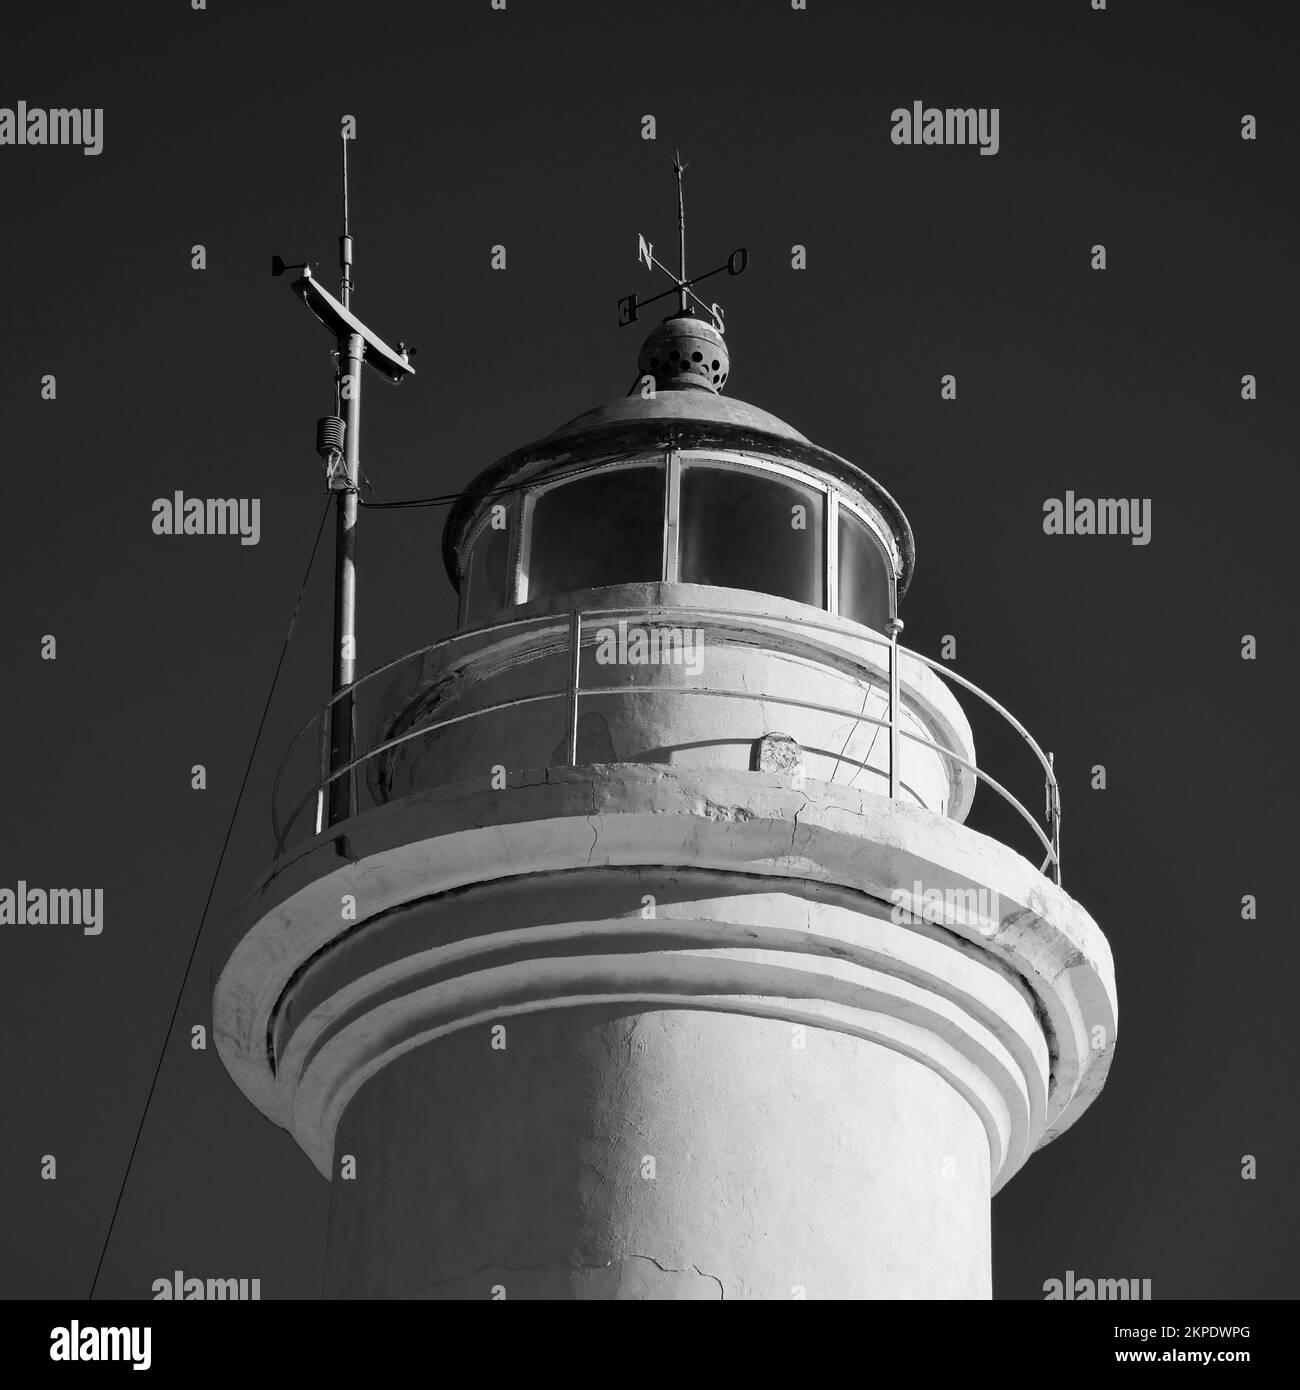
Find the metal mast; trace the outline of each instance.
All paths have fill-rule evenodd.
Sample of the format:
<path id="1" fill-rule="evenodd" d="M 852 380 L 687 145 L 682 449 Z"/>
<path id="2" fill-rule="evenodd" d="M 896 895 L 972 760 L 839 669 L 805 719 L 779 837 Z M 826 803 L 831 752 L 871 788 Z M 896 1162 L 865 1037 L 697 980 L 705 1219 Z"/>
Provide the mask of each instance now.
<path id="1" fill-rule="evenodd" d="M 335 487 L 336 518 L 333 695 L 340 696 L 355 680 L 356 652 L 356 576 L 362 359 L 365 345 L 359 331 L 339 334 L 337 362 L 338 399 L 343 425 L 344 452 L 341 481 Z M 354 755 L 354 713 L 352 696 L 343 695 L 332 703 L 329 766 L 331 774 L 348 765 Z M 342 141 L 343 191 L 343 232 L 339 239 L 340 300 L 344 310 L 350 309 L 352 257 L 352 241 L 349 231 L 347 156 L 348 141 L 345 134 Z M 343 775 L 329 783 L 329 824 L 337 823 L 351 815 L 351 775 Z"/>
<path id="2" fill-rule="evenodd" d="M 336 340 L 335 414 L 317 421 L 317 451 L 326 464 L 327 485 L 336 495 L 336 533 L 332 673 L 332 697 L 328 725 L 322 727 L 322 784 L 328 779 L 328 791 L 318 806 L 317 831 L 346 819 L 354 812 L 350 775 L 334 776 L 354 759 L 353 699 L 350 690 L 356 671 L 356 599 L 360 461 L 362 366 L 367 365 L 396 385 L 415 373 L 405 343 L 396 352 L 351 313 L 353 243 L 350 235 L 347 146 L 350 135 L 343 133 L 343 234 L 339 237 L 340 295 L 337 299 L 313 278 L 310 264 L 287 265 L 278 255 L 272 258 L 272 274 L 278 276 L 288 269 L 301 269 L 302 275 L 290 285 Z"/>

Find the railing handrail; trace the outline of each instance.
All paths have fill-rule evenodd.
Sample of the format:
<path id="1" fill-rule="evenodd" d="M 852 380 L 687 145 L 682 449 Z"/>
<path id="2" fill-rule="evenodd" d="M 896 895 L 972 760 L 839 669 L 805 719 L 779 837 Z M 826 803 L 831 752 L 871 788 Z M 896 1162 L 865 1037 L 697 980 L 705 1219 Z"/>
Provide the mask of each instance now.
<path id="1" fill-rule="evenodd" d="M 396 667 L 468 638 L 514 626 L 544 625 L 546 621 L 559 621 L 556 615 L 544 614 L 509 620 L 457 633 L 406 653 L 378 667 L 331 695 L 327 701 L 308 718 L 291 739 L 280 762 L 273 782 L 272 801 L 272 818 L 278 844 L 280 838 L 277 813 L 279 783 L 288 761 L 305 733 L 322 721 L 336 703 L 353 697 L 360 688 Z M 566 622 L 568 613 L 561 615 Z"/>
<path id="2" fill-rule="evenodd" d="M 375 747 L 358 757 L 325 774 L 321 783 L 314 784 L 305 796 L 295 806 L 287 825 L 292 823 L 310 799 L 319 795 L 323 787 L 327 787 L 341 777 L 348 775 L 362 765 L 415 738 L 428 735 L 451 725 L 509 708 L 568 695 L 568 685 L 559 690 L 532 694 L 478 708 L 428 724 L 422 724 Z"/>
<path id="3" fill-rule="evenodd" d="M 766 692 L 686 686 L 642 686 L 638 687 L 579 687 L 576 694 L 625 696 L 655 694 L 694 695 L 763 701 L 854 719 L 883 728 L 891 728 L 889 720 L 845 710 L 841 707 L 787 697 L 775 697 Z M 419 726 L 384 742 L 326 775 L 325 786 L 349 774 L 355 769 L 414 738 L 430 735 L 454 724 L 525 704 L 568 696 L 572 692 L 567 687 L 499 702 Z M 948 747 L 901 728 L 899 734 L 962 766 L 988 785 L 1018 811 L 1038 837 L 1049 855 L 1044 864 L 1055 862 L 1055 848 L 1031 814 L 1013 794 L 989 774 Z M 319 795 L 320 788 L 314 785 L 294 808 L 288 824 L 292 824 L 312 798 Z M 884 776 L 889 772 L 840 754 L 839 758 Z"/>
<path id="4" fill-rule="evenodd" d="M 391 660 L 334 694 L 297 730 L 280 761 L 272 787 L 272 821 L 278 853 L 283 851 L 288 833 L 311 800 L 320 797 L 335 781 L 411 740 L 464 721 L 526 704 L 568 697 L 566 740 L 569 765 L 576 764 L 577 706 L 582 697 L 665 693 L 758 700 L 816 711 L 887 729 L 892 737 L 888 772 L 852 758 L 843 759 L 890 779 L 890 795 L 897 797 L 898 738 L 907 738 L 964 768 L 998 794 L 1027 822 L 1048 853 L 1040 872 L 1052 865 L 1060 883 L 1060 792 L 1052 759 L 1014 715 L 970 680 L 929 657 L 898 644 L 896 631 L 887 639 L 871 631 L 799 619 L 799 629 L 826 632 L 888 651 L 884 670 L 871 673 L 886 678 L 887 720 L 842 707 L 761 692 L 684 686 L 581 686 L 580 653 L 583 621 L 635 616 L 648 620 L 656 616 L 687 615 L 692 619 L 721 620 L 723 628 L 743 620 L 763 622 L 769 615 L 721 607 L 689 608 L 668 604 L 641 604 L 591 610 L 573 609 L 524 616 L 454 634 Z M 564 687 L 502 701 L 415 727 L 386 740 L 333 770 L 321 766 L 318 780 L 293 808 L 282 827 L 279 812 L 280 785 L 292 754 L 308 731 L 323 724 L 336 704 L 354 698 L 359 689 L 394 669 L 460 643 L 511 628 L 549 628 L 567 629 L 568 678 Z M 949 747 L 902 728 L 897 716 L 903 703 L 898 690 L 898 657 L 911 658 L 980 699 L 1018 733 L 1034 753 L 1046 778 L 1048 835 L 1015 795 L 989 774 Z M 861 672 L 864 663 L 851 652 L 838 652 Z"/>
<path id="5" fill-rule="evenodd" d="M 1037 758 L 1050 786 L 1055 787 L 1057 783 L 1051 761 L 1022 723 L 1003 706 L 965 677 L 916 651 L 899 648 L 907 654 L 922 663 L 942 677 L 954 681 L 982 700 L 1013 727 L 1029 745 Z"/>

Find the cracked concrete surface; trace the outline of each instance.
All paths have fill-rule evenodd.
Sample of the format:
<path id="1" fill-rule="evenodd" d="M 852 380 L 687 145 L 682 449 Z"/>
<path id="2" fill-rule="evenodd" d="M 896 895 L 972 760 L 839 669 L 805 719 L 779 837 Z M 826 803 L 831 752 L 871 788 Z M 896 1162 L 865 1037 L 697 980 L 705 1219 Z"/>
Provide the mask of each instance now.
<path id="1" fill-rule="evenodd" d="M 417 1301 L 435 1300 L 547 1298 L 549 1289 L 566 1288 L 577 1300 L 638 1300 L 667 1299 L 681 1301 L 725 1301 L 723 1280 L 694 1266 L 670 1267 L 648 1254 L 632 1253 L 612 1258 L 602 1264 L 541 1265 L 521 1268 L 497 1263 L 485 1263 L 469 1273 L 422 1286 L 396 1296 L 402 1299 Z M 657 1274 L 639 1267 L 638 1262 L 647 1262 Z"/>
<path id="2" fill-rule="evenodd" d="M 331 1298 L 505 1299 L 770 1299 L 916 1297 L 982 1298 L 989 1295 L 989 1144 L 975 1112 L 947 1082 L 921 1062 L 856 1037 L 808 1028 L 805 1046 L 795 1046 L 786 1020 L 685 1008 L 595 1004 L 509 1018 L 504 1048 L 490 1046 L 490 1023 L 452 1033 L 394 1059 L 359 1091 L 341 1119 L 337 1150 L 355 1156 L 356 1179 L 332 1183 L 325 1294 Z"/>

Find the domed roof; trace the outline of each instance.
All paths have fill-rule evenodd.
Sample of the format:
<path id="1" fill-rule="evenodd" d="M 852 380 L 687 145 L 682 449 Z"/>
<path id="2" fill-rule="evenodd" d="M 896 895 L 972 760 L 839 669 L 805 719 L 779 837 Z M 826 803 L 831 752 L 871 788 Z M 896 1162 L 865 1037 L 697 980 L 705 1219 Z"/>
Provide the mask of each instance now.
<path id="1" fill-rule="evenodd" d="M 648 398 L 636 386 L 628 396 L 593 408 L 558 427 L 548 439 L 554 440 L 613 425 L 640 423 L 692 421 L 737 427 L 807 444 L 807 438 L 781 419 L 753 405 L 720 396 L 731 366 L 726 340 L 716 326 L 688 310 L 668 317 L 651 331 L 638 354 L 639 382 L 652 377 L 655 391 Z"/>
<path id="2" fill-rule="evenodd" d="M 805 436 L 783 420 L 758 407 L 732 398 L 720 396 L 704 388 L 684 389 L 659 390 L 653 397 L 643 398 L 639 392 L 595 407 L 559 426 L 547 439 L 552 441 L 608 426 L 646 422 L 698 421 L 739 427 L 801 443 L 809 443 Z"/>

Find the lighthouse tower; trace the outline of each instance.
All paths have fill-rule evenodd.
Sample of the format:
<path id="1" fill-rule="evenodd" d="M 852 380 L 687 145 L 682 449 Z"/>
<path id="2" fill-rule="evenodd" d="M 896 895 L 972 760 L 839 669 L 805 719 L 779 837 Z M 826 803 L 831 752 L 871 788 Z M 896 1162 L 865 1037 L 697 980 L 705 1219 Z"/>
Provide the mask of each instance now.
<path id="1" fill-rule="evenodd" d="M 214 1029 L 222 1061 L 251 1102 L 294 1137 L 331 1188 L 325 1296 L 439 1299 L 989 1298 L 991 1198 L 1037 1150 L 1073 1123 L 1101 1089 L 1114 1045 L 1116 1008 L 1110 950 L 1096 923 L 1060 886 L 1059 801 L 1049 759 L 1007 710 L 900 641 L 900 607 L 914 566 L 914 537 L 898 504 L 873 477 L 767 412 L 724 395 L 731 358 L 715 323 L 689 306 L 654 327 L 639 351 L 638 386 L 486 468 L 449 512 L 442 549 L 461 601 L 457 633 L 359 680 L 307 725 L 283 762 L 276 790 L 277 859 L 236 913 L 214 967 Z M 984 703 L 1023 735 L 1033 791 L 1013 796 L 1002 769 L 979 766 L 967 711 Z M 964 825 L 975 797 L 1005 800 L 1024 821 L 1022 839 L 1005 844 Z M 356 723 L 344 767 L 320 769 L 323 727 L 344 697 Z"/>

